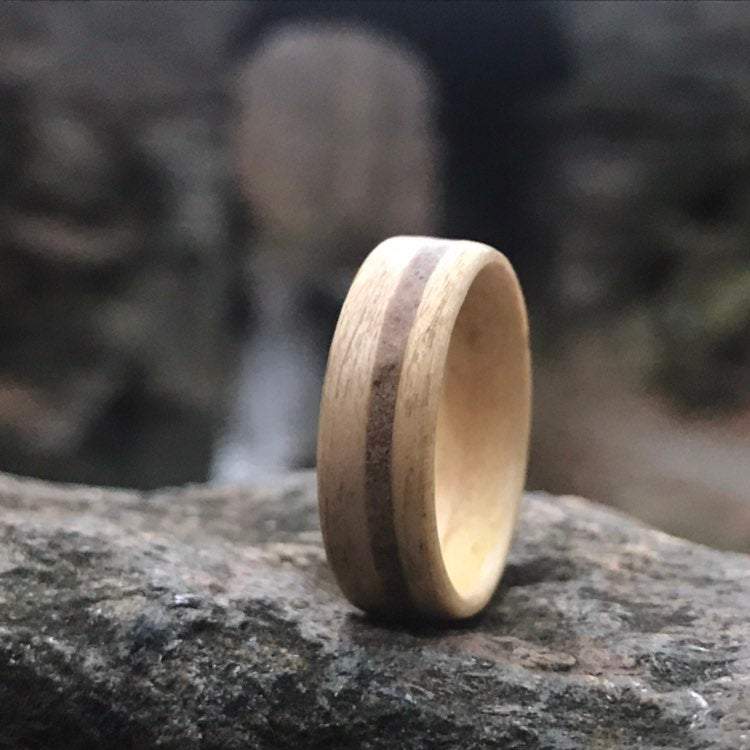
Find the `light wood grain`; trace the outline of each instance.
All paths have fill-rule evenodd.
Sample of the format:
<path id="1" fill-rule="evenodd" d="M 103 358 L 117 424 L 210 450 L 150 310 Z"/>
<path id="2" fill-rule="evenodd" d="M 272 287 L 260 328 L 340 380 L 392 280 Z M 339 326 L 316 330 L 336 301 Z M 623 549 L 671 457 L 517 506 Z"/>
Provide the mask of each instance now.
<path id="1" fill-rule="evenodd" d="M 357 607 L 391 618 L 415 616 L 450 619 L 472 616 L 487 603 L 499 580 L 512 535 L 525 479 L 530 420 L 530 363 L 526 310 L 516 275 L 504 255 L 480 243 L 420 237 L 396 237 L 381 243 L 364 262 L 345 301 L 331 348 L 322 399 L 318 447 L 319 498 L 321 522 L 328 559 L 345 594 Z"/>

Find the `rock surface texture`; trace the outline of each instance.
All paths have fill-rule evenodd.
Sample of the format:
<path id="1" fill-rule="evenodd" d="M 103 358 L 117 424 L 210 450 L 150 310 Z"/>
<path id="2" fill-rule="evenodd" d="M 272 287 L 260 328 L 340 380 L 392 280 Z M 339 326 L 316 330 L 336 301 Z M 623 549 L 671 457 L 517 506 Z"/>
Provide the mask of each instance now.
<path id="1" fill-rule="evenodd" d="M 502 587 L 483 616 L 458 628 L 408 627 L 374 622 L 352 609 L 340 595 L 326 565 L 318 531 L 313 475 L 309 473 L 250 490 L 202 487 L 145 494 L 80 487 L 64 487 L 0 476 L 0 748 L 71 748 L 323 748 L 750 748 L 750 557 L 714 551 L 669 537 L 578 499 L 530 494 Z"/>

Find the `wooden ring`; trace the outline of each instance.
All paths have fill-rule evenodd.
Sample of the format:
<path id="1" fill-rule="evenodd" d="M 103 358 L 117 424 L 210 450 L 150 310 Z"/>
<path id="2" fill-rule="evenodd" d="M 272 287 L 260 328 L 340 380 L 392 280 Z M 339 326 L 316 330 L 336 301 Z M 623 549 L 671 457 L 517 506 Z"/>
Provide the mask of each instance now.
<path id="1" fill-rule="evenodd" d="M 328 559 L 343 592 L 358 608 L 390 618 L 421 617 L 452 619 L 472 616 L 484 607 L 498 584 L 512 536 L 524 485 L 529 441 L 531 388 L 527 317 L 521 288 L 507 258 L 492 248 L 475 242 L 399 236 L 382 242 L 364 261 L 345 300 L 331 347 L 322 397 L 317 458 L 321 525 Z"/>

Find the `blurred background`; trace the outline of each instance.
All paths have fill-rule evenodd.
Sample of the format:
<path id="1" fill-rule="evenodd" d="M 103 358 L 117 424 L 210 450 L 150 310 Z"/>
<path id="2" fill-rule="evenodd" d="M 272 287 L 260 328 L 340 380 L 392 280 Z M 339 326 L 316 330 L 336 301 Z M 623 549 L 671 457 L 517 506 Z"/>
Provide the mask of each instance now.
<path id="1" fill-rule="evenodd" d="M 0 15 L 0 469 L 54 480 L 145 488 L 189 482 L 239 482 L 313 464 L 317 406 L 326 352 L 339 307 L 356 266 L 379 240 L 395 234 L 436 234 L 487 241 L 507 253 L 519 271 L 530 306 L 535 360 L 535 419 L 529 487 L 559 493 L 576 493 L 619 507 L 665 530 L 723 548 L 750 551 L 750 55 L 750 5 L 743 3 L 290 2 L 3 2 Z"/>

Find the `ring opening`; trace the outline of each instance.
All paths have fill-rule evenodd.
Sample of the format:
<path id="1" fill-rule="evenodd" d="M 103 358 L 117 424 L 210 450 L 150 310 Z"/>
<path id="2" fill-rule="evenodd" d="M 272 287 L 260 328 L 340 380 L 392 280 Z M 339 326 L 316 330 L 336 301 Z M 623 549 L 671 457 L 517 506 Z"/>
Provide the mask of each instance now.
<path id="1" fill-rule="evenodd" d="M 510 543 L 520 494 L 525 480 L 529 414 L 528 347 L 523 305 L 514 276 L 500 264 L 492 263 L 483 268 L 472 282 L 454 325 L 446 361 L 442 391 L 438 412 L 435 459 L 435 498 L 438 535 L 444 563 L 450 582 L 462 600 L 471 600 L 485 596 L 495 585 Z"/>

